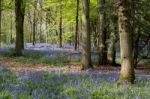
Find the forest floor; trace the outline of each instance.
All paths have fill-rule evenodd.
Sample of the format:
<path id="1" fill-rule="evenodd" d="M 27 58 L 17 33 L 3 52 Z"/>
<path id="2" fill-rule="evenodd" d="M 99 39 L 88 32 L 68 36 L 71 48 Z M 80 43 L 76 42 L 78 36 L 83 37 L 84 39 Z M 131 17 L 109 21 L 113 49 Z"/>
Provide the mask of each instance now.
<path id="1" fill-rule="evenodd" d="M 120 67 L 108 66 L 98 66 L 94 65 L 94 69 L 81 70 L 81 66 L 79 62 L 80 58 L 80 53 L 72 50 L 72 48 L 59 49 L 59 48 L 48 49 L 41 47 L 34 48 L 28 47 L 24 52 L 23 57 L 13 57 L 11 54 L 12 49 L 4 48 L 0 50 L 1 54 L 0 55 L 0 99 L 38 99 L 102 99 L 100 98 L 107 99 L 112 99 L 116 98 L 121 99 L 130 99 L 128 98 L 137 99 L 148 99 L 150 96 L 149 91 L 150 93 L 150 69 L 146 66 L 140 66 L 135 69 L 136 75 L 136 84 L 132 86 L 121 87 L 118 88 L 116 83 L 119 75 Z M 93 61 L 96 56 L 96 54 L 93 55 Z M 76 53 L 78 54 L 71 54 Z"/>

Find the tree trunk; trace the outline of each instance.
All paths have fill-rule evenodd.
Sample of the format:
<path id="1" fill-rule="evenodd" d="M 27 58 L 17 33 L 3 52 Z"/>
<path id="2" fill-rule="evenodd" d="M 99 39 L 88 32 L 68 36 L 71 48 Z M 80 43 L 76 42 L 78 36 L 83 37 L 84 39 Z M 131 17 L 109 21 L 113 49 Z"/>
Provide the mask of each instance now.
<path id="1" fill-rule="evenodd" d="M 60 13 L 59 24 L 59 46 L 61 49 L 62 45 L 62 5 L 60 5 L 60 10 L 59 8 L 60 12 L 58 13 Z"/>
<path id="2" fill-rule="evenodd" d="M 13 12 L 10 14 L 12 15 L 11 17 L 11 21 L 10 25 L 11 23 L 10 30 L 10 34 L 11 32 L 10 39 L 10 44 L 14 43 L 13 42 Z"/>
<path id="3" fill-rule="evenodd" d="M 79 0 L 76 0 L 76 21 L 75 34 L 75 50 L 77 50 L 78 42 L 78 26 L 79 18 L 78 20 L 79 16 Z"/>
<path id="4" fill-rule="evenodd" d="M 43 40 L 42 33 L 43 35 L 42 26 L 43 20 L 42 22 L 42 17 L 41 15 L 40 22 L 40 42 L 41 44 Z"/>
<path id="5" fill-rule="evenodd" d="M 0 0 L 0 48 L 1 46 L 2 39 L 1 34 L 2 34 L 1 31 L 2 33 L 1 28 L 1 22 L 2 10 L 2 0 Z"/>
<path id="6" fill-rule="evenodd" d="M 81 43 L 82 49 L 82 63 L 83 69 L 91 68 L 92 67 L 91 60 L 91 55 L 90 51 L 91 47 L 90 34 L 90 27 L 89 12 L 89 6 L 90 0 L 82 0 L 82 7 L 83 5 L 82 11 L 83 9 L 82 16 L 82 45 Z"/>
<path id="7" fill-rule="evenodd" d="M 32 32 L 33 36 L 32 35 L 33 39 L 32 37 L 33 42 L 32 40 L 32 45 L 35 46 L 36 40 L 35 35 L 36 37 L 35 31 L 36 33 L 36 15 L 37 5 L 37 1 L 34 2 L 34 7 L 33 20 L 33 31 L 32 29 L 33 34 Z"/>
<path id="8" fill-rule="evenodd" d="M 121 70 L 120 74 L 119 83 L 121 84 L 126 82 L 131 83 L 133 84 L 134 82 L 135 76 L 134 72 L 133 59 L 133 42 L 131 20 L 131 1 L 129 0 L 118 0 L 118 16 L 119 20 L 118 21 L 119 27 L 120 41 L 121 57 Z"/>
<path id="9" fill-rule="evenodd" d="M 106 38 L 106 23 L 105 19 L 106 21 L 105 7 L 105 0 L 100 0 L 99 5 L 100 3 L 99 12 L 99 19 L 100 23 L 98 24 L 100 24 L 99 29 L 99 60 L 98 61 L 99 65 L 106 65 L 107 63 L 107 53 Z"/>
<path id="10" fill-rule="evenodd" d="M 117 23 L 117 19 L 118 19 L 116 15 L 113 15 L 110 20 L 110 32 L 111 32 L 109 36 L 109 41 L 107 54 L 107 58 L 109 65 L 115 66 L 116 64 L 115 59 L 116 61 L 116 48 L 115 48 L 117 36 L 118 30 L 118 26 L 116 25 L 119 25 L 115 23 Z"/>
<path id="11" fill-rule="evenodd" d="M 16 53 L 15 51 L 16 56 L 21 56 L 22 54 L 22 50 L 24 46 L 23 42 L 24 44 L 23 39 L 23 32 L 24 18 L 24 12 L 25 8 L 24 7 L 23 0 L 15 0 L 15 7 L 16 21 L 16 44 L 15 49 Z"/>
<path id="12" fill-rule="evenodd" d="M 35 12 L 34 10 L 34 14 L 33 23 L 33 28 L 32 33 L 33 31 L 32 36 L 33 37 L 32 40 L 33 40 L 32 43 L 33 47 L 35 44 L 35 33 L 36 27 L 35 16 Z"/>

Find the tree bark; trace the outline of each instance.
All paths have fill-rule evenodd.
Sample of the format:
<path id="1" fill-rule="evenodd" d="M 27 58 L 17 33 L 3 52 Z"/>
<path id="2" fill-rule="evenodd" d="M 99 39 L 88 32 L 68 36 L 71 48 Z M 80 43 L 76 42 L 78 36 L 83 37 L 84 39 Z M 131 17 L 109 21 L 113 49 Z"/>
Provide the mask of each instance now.
<path id="1" fill-rule="evenodd" d="M 107 63 L 107 52 L 106 37 L 106 19 L 105 4 L 105 0 L 100 0 L 99 5 L 100 5 L 99 8 L 99 22 L 100 20 L 99 27 L 99 60 L 98 61 L 99 65 L 106 65 Z"/>
<path id="2" fill-rule="evenodd" d="M 117 4 L 118 6 L 118 16 L 119 20 L 118 21 L 119 27 L 120 41 L 121 57 L 121 70 L 120 74 L 119 83 L 123 83 L 125 82 L 133 84 L 135 79 L 135 76 L 133 62 L 133 40 L 131 20 L 132 19 L 131 16 L 131 1 L 129 0 L 118 0 Z"/>
<path id="3" fill-rule="evenodd" d="M 16 56 L 21 56 L 22 54 L 22 50 L 24 46 L 24 45 L 23 42 L 24 44 L 23 35 L 24 37 L 23 32 L 24 18 L 24 15 L 25 11 L 24 13 L 25 7 L 24 9 L 24 4 L 23 0 L 15 0 L 15 7 L 16 21 L 16 44 L 15 49 L 16 53 L 15 51 Z"/>
<path id="4" fill-rule="evenodd" d="M 59 22 L 59 46 L 61 49 L 62 45 L 62 5 L 60 3 L 60 10 L 59 8 L 60 12 L 58 13 L 60 13 Z M 60 0 L 60 2 L 61 2 L 61 1 Z"/>
<path id="5" fill-rule="evenodd" d="M 1 34 L 2 34 L 1 31 L 2 33 L 1 28 L 1 22 L 2 10 L 2 0 L 0 0 L 0 48 L 1 46 L 2 39 Z"/>
<path id="6" fill-rule="evenodd" d="M 77 50 L 78 44 L 78 26 L 79 18 L 78 20 L 79 16 L 79 0 L 76 0 L 76 21 L 75 34 L 75 50 Z"/>
<path id="7" fill-rule="evenodd" d="M 92 67 L 91 60 L 91 55 L 90 51 L 91 47 L 90 32 L 90 27 L 89 12 L 89 6 L 90 0 L 82 0 L 82 11 L 83 9 L 82 16 L 82 45 L 81 43 L 82 49 L 82 63 L 83 69 L 91 68 Z"/>
<path id="8" fill-rule="evenodd" d="M 118 26 L 116 25 L 119 25 L 115 23 L 117 23 L 117 18 L 118 20 L 117 15 L 113 15 L 110 20 L 110 32 L 111 32 L 109 36 L 109 41 L 107 54 L 107 58 L 109 65 L 115 66 L 116 64 L 115 59 L 116 61 L 116 48 L 115 48 L 117 37 L 118 30 Z"/>
<path id="9" fill-rule="evenodd" d="M 37 19 L 36 21 L 36 15 L 37 5 L 37 1 L 34 2 L 34 7 L 33 20 L 33 31 L 32 29 L 33 34 L 32 32 L 33 36 L 32 35 L 33 39 L 32 37 L 33 42 L 32 40 L 32 44 L 34 47 L 36 42 L 36 38 L 35 35 L 36 37 L 35 31 L 36 33 L 36 23 Z"/>
<path id="10" fill-rule="evenodd" d="M 11 32 L 10 39 L 10 44 L 13 44 L 13 12 L 11 12 L 11 16 L 12 14 L 11 18 L 11 22 L 10 25 L 11 23 L 10 30 L 10 34 Z"/>

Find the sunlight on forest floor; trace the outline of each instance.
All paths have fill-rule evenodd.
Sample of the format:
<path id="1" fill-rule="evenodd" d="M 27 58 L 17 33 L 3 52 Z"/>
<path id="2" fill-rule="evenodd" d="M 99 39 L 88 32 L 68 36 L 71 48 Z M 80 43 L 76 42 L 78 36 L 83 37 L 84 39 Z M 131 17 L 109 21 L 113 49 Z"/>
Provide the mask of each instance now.
<path id="1" fill-rule="evenodd" d="M 120 71 L 120 67 L 109 66 L 105 67 L 104 66 L 96 67 L 93 69 L 81 70 L 81 66 L 78 60 L 71 60 L 70 58 L 64 57 L 64 52 L 57 52 L 53 53 L 54 57 L 50 57 L 48 58 L 44 56 L 52 53 L 45 53 L 28 50 L 25 51 L 22 57 L 13 57 L 11 52 L 8 50 L 4 50 L 0 55 L 0 99 L 56 99 L 115 99 L 148 99 L 150 96 L 149 91 L 150 93 L 150 74 L 149 69 L 143 67 L 139 67 L 135 69 L 136 73 L 136 84 L 131 86 L 126 86 L 118 87 L 116 83 L 118 79 L 119 71 Z"/>
<path id="2" fill-rule="evenodd" d="M 79 72 L 70 73 L 52 72 L 54 71 L 48 72 L 20 72 L 15 73 L 10 71 L 7 69 L 1 68 L 0 71 L 0 98 L 7 99 L 59 99 L 102 99 L 100 98 L 107 99 L 112 99 L 116 98 L 121 99 L 121 98 L 126 99 L 132 98 L 133 99 L 148 99 L 150 96 L 149 91 L 150 93 L 150 77 L 142 77 L 138 76 L 136 79 L 136 85 L 130 86 L 121 87 L 117 88 L 116 82 L 118 78 L 118 74 L 116 73 L 107 73 L 109 74 L 103 73 L 77 73 Z"/>

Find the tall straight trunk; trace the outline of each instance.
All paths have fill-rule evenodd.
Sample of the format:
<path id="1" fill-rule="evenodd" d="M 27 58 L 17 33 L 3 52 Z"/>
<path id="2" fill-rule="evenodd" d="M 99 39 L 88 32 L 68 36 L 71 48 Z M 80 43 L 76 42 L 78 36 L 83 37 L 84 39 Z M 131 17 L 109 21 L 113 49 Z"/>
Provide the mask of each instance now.
<path id="1" fill-rule="evenodd" d="M 22 54 L 22 50 L 24 46 L 23 43 L 24 43 L 23 40 L 23 32 L 24 18 L 24 12 L 25 8 L 24 7 L 23 0 L 15 0 L 15 7 L 16 21 L 16 41 L 15 52 L 16 56 L 21 56 Z"/>
<path id="2" fill-rule="evenodd" d="M 32 43 L 33 47 L 35 44 L 35 36 L 36 24 L 35 19 L 36 21 L 35 16 L 36 15 L 34 10 L 33 22 L 33 26 L 32 29 L 33 27 L 32 33 L 33 31 L 32 36 L 33 37 L 32 40 L 33 40 Z"/>
<path id="3" fill-rule="evenodd" d="M 91 60 L 91 55 L 90 51 L 91 47 L 90 32 L 90 27 L 89 12 L 89 6 L 90 0 L 82 0 L 82 11 L 83 9 L 82 16 L 82 45 L 81 43 L 82 49 L 82 63 L 83 69 L 91 68 L 92 67 Z"/>
<path id="4" fill-rule="evenodd" d="M 107 53 L 106 49 L 107 51 L 106 40 L 106 19 L 105 4 L 105 0 L 100 0 L 99 5 L 99 22 L 100 20 L 99 27 L 99 60 L 98 61 L 99 65 L 106 65 L 107 61 Z"/>
<path id="5" fill-rule="evenodd" d="M 22 0 L 22 6 L 21 10 L 22 16 L 22 23 L 21 28 L 22 26 L 21 33 L 22 31 L 21 39 L 22 49 L 24 49 L 24 23 L 25 11 L 25 4 L 24 0 Z"/>
<path id="6" fill-rule="evenodd" d="M 59 22 L 59 46 L 61 49 L 62 45 L 62 5 L 60 5 L 60 10 L 59 8 L 60 12 L 58 13 L 60 13 Z"/>
<path id="7" fill-rule="evenodd" d="M 33 25 L 32 29 L 33 27 L 32 33 L 33 31 L 32 36 L 33 37 L 32 40 L 33 40 L 32 43 L 33 47 L 34 46 L 36 42 L 36 37 L 35 39 L 36 33 L 35 35 L 36 31 L 36 15 L 37 5 L 37 1 L 34 2 L 34 7 L 33 20 Z"/>
<path id="8" fill-rule="evenodd" d="M 48 7 L 46 14 L 46 30 L 47 28 L 46 37 L 46 43 L 50 42 L 48 40 L 50 31 L 49 26 L 51 21 L 50 16 L 51 18 L 51 14 L 49 13 L 51 13 L 51 9 L 49 8 Z"/>
<path id="9" fill-rule="evenodd" d="M 118 0 L 118 16 L 119 20 L 118 21 L 119 27 L 120 41 L 121 57 L 121 70 L 120 74 L 119 83 L 123 83 L 126 82 L 130 83 L 134 83 L 135 77 L 133 62 L 134 61 L 133 58 L 133 40 L 131 20 L 132 19 L 131 16 L 131 1 L 129 0 Z"/>
<path id="10" fill-rule="evenodd" d="M 30 27 L 29 40 L 30 44 L 32 41 L 32 35 L 33 31 L 32 33 L 33 29 L 32 26 L 33 28 L 32 21 L 30 11 L 28 11 L 28 19 L 30 26 Z"/>
<path id="11" fill-rule="evenodd" d="M 42 43 L 42 38 L 43 40 L 42 34 L 43 30 L 42 32 L 42 26 L 43 20 L 42 22 L 42 17 L 41 15 L 40 22 L 40 43 Z"/>
<path id="12" fill-rule="evenodd" d="M 2 0 L 0 0 L 0 48 L 1 46 L 2 39 L 1 34 L 2 34 L 1 31 L 2 33 L 1 28 L 1 22 L 2 10 Z"/>
<path id="13" fill-rule="evenodd" d="M 135 69 L 138 64 L 139 50 L 139 43 L 141 35 L 141 30 L 139 26 L 138 31 L 138 33 L 136 39 L 135 37 L 134 46 L 134 68 L 135 66 Z"/>
<path id="14" fill-rule="evenodd" d="M 110 32 L 111 32 L 109 36 L 109 41 L 107 54 L 107 58 L 109 65 L 111 65 L 115 66 L 116 64 L 115 59 L 116 61 L 116 48 L 115 48 L 117 36 L 118 30 L 118 26 L 116 25 L 119 25 L 115 23 L 117 23 L 117 19 L 118 19 L 116 15 L 113 15 L 110 20 Z"/>
<path id="15" fill-rule="evenodd" d="M 79 0 L 76 0 L 76 20 L 75 33 L 75 50 L 77 50 L 78 42 L 78 26 L 79 18 L 78 20 L 79 16 Z"/>
<path id="16" fill-rule="evenodd" d="M 44 42 L 43 41 L 43 32 L 42 28 L 43 24 L 43 16 L 40 16 L 40 36 L 39 40 L 40 38 L 40 43 Z M 40 8 L 41 12 L 39 13 L 43 14 L 42 7 L 43 9 L 43 1 L 41 1 L 43 0 L 39 1 L 40 4 Z"/>
<path id="17" fill-rule="evenodd" d="M 11 32 L 10 39 L 10 44 L 14 43 L 13 42 L 13 12 L 11 12 L 12 16 L 11 17 L 11 21 L 10 25 L 11 23 L 10 30 L 10 34 Z"/>

